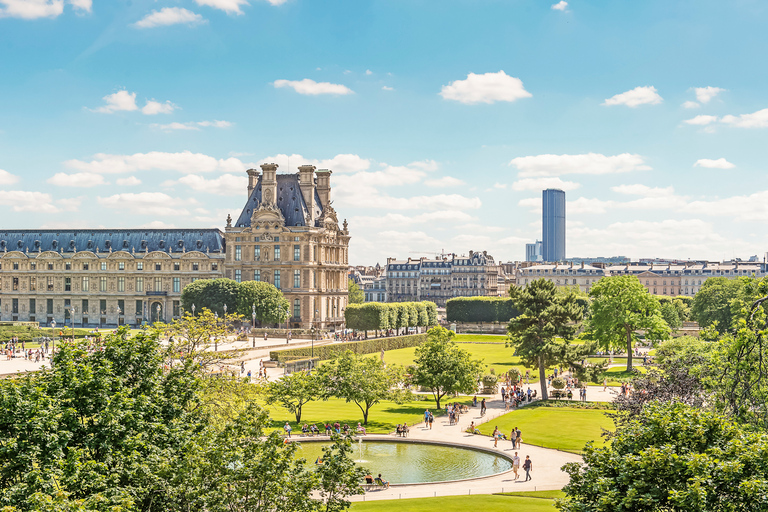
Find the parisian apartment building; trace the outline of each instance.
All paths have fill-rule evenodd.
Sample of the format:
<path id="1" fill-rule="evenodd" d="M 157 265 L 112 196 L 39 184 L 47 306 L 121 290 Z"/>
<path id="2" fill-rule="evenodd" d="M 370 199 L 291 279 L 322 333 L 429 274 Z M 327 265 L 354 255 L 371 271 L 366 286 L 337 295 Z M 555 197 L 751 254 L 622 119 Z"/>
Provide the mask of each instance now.
<path id="1" fill-rule="evenodd" d="M 228 218 L 224 229 L 146 229 L 10 230 L 0 231 L 0 321 L 32 321 L 45 326 L 110 327 L 123 324 L 138 326 L 145 322 L 168 321 L 181 315 L 180 296 L 184 286 L 196 280 L 226 277 L 241 282 L 250 280 L 270 282 L 279 288 L 290 302 L 288 328 L 341 328 L 347 297 L 347 277 L 349 233 L 346 221 L 340 224 L 331 203 L 331 171 L 301 165 L 298 173 L 277 174 L 277 164 L 262 164 L 260 170 L 248 169 L 247 201 L 236 221 Z"/>

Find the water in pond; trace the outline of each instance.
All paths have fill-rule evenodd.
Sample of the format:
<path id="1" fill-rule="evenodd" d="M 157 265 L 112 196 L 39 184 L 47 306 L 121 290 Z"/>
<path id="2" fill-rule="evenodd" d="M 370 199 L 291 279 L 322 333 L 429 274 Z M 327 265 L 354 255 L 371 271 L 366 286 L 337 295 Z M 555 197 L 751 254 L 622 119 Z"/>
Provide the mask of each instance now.
<path id="1" fill-rule="evenodd" d="M 352 458 L 361 466 L 365 467 L 375 476 L 381 473 L 383 478 L 393 484 L 432 482 L 473 478 L 492 475 L 511 469 L 511 462 L 504 458 L 488 453 L 464 448 L 425 444 L 373 441 L 362 443 L 362 462 L 357 462 L 361 457 L 359 444 L 354 442 Z M 316 442 L 301 443 L 296 455 L 305 459 L 311 464 L 322 454 L 322 447 L 328 443 Z"/>

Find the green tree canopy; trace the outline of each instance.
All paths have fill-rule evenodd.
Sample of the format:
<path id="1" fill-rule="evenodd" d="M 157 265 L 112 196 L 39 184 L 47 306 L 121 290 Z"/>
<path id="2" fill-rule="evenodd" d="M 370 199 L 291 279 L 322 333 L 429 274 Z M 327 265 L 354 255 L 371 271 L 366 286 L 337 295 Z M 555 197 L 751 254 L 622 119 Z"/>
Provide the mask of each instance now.
<path id="1" fill-rule="evenodd" d="M 577 303 L 575 294 L 557 294 L 556 286 L 549 280 L 543 278 L 535 280 L 523 288 L 514 288 L 510 290 L 512 301 L 520 314 L 511 319 L 508 325 L 508 332 L 515 350 L 515 354 L 523 360 L 527 366 L 538 368 L 542 399 L 548 399 L 546 383 L 546 368 L 553 363 L 560 362 L 566 351 L 566 345 L 576 332 L 577 324 L 583 316 L 583 311 Z"/>
<path id="2" fill-rule="evenodd" d="M 668 339 L 670 330 L 662 316 L 658 300 L 649 293 L 636 276 L 621 275 L 601 278 L 591 289 L 590 294 L 592 298 L 589 334 L 601 347 L 608 349 L 625 348 L 627 352 L 627 372 L 632 370 L 632 350 L 637 330 L 643 330 L 647 339 L 654 341 Z"/>
<path id="3" fill-rule="evenodd" d="M 357 304 L 365 302 L 365 293 L 358 285 L 354 280 L 348 278 L 348 304 Z"/>
<path id="4" fill-rule="evenodd" d="M 255 304 L 256 319 L 262 324 L 278 324 L 286 321 L 290 305 L 288 300 L 283 296 L 282 292 L 273 285 L 269 283 L 258 281 L 247 281 L 239 284 L 239 292 L 237 302 L 237 312 L 247 318 L 251 318 L 254 306 Z"/>
<path id="5" fill-rule="evenodd" d="M 599 449 L 588 443 L 584 455 L 584 463 L 569 463 L 562 468 L 570 475 L 570 481 L 564 488 L 567 497 L 556 505 L 565 512 L 613 512 L 617 511 L 686 512 L 767 511 L 766 489 L 768 481 L 768 436 L 763 432 L 755 432 L 719 415 L 674 402 L 661 403 L 651 402 L 644 407 L 639 415 L 617 430 L 610 443 Z"/>
<path id="6" fill-rule="evenodd" d="M 731 330 L 734 319 L 732 307 L 732 302 L 742 297 L 745 285 L 749 278 L 742 278 L 730 279 L 726 277 L 709 277 L 694 297 L 691 309 L 691 316 L 702 327 L 714 326 L 721 333 Z"/>
<path id="7" fill-rule="evenodd" d="M 265 387 L 265 395 L 268 404 L 277 404 L 286 409 L 294 415 L 297 423 L 301 422 L 302 407 L 308 403 L 319 399 L 322 395 L 320 380 L 316 374 L 301 371 L 284 376 L 277 380 L 267 383 Z"/>
<path id="8" fill-rule="evenodd" d="M 672 301 L 666 301 L 660 304 L 660 312 L 662 317 L 671 329 L 677 329 L 681 327 L 682 323 L 678 310 L 675 306 Z"/>
<path id="9" fill-rule="evenodd" d="M 427 388 L 432 392 L 436 402 L 436 407 L 440 409 L 440 401 L 446 394 L 461 393 L 473 393 L 476 389 L 478 379 L 483 369 L 482 362 L 472 359 L 469 353 L 461 349 L 451 340 L 456 333 L 439 326 L 428 330 L 428 341 L 417 347 L 415 351 L 414 366 L 410 369 L 412 376 L 412 381 L 417 385 Z"/>
<path id="10" fill-rule="evenodd" d="M 192 305 L 195 304 L 195 311 L 199 312 L 206 308 L 220 316 L 224 315 L 224 305 L 226 305 L 228 312 L 232 313 L 236 311 L 239 289 L 239 284 L 231 279 L 219 278 L 217 279 L 201 279 L 186 285 L 182 291 L 181 298 L 181 307 L 186 311 L 192 312 Z M 248 314 L 250 317 L 250 310 Z"/>

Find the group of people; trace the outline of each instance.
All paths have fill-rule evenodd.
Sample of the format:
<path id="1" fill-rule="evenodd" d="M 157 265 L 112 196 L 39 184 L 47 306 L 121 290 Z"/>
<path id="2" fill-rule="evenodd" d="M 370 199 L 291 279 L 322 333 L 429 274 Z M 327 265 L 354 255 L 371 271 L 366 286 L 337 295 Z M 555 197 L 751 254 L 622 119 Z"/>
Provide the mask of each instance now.
<path id="1" fill-rule="evenodd" d="M 50 352 L 50 338 L 41 338 L 40 345 L 37 349 L 27 348 L 25 340 L 20 341 L 18 337 L 14 336 L 9 339 L 5 344 L 3 350 L 7 360 L 11 360 L 17 357 L 22 357 L 26 360 L 33 361 L 37 363 L 46 358 L 47 354 L 49 358 L 53 356 Z"/>
<path id="2" fill-rule="evenodd" d="M 329 436 L 334 433 L 339 434 L 349 435 L 352 431 L 348 424 L 341 425 L 338 421 L 332 424 L 328 423 L 324 424 L 324 433 Z M 301 431 L 303 436 L 316 436 L 321 434 L 321 431 L 315 423 L 310 425 L 306 423 L 302 425 Z M 362 424 L 358 422 L 357 426 L 354 430 L 355 434 L 360 435 L 367 435 L 366 429 Z M 292 435 L 292 428 L 289 422 L 286 422 L 283 429 L 289 439 Z"/>
<path id="3" fill-rule="evenodd" d="M 501 393 L 502 399 L 505 405 L 505 410 L 508 411 L 512 408 L 516 408 L 522 403 L 526 401 L 530 402 L 537 396 L 536 391 L 528 387 L 526 392 L 524 392 L 521 385 L 512 385 L 506 388 L 502 386 L 500 391 Z"/>
<path id="4" fill-rule="evenodd" d="M 458 424 L 460 417 L 462 413 L 467 412 L 468 409 L 457 402 L 452 403 L 454 404 L 446 404 L 446 408 L 445 410 L 446 414 L 449 418 L 449 425 L 453 425 Z M 485 401 L 483 398 L 483 403 Z M 430 427 L 431 429 L 431 422 Z"/>
<path id="5" fill-rule="evenodd" d="M 407 437 L 409 432 L 409 428 L 406 422 L 402 424 L 403 425 L 399 424 L 397 425 L 395 433 L 400 437 Z"/>

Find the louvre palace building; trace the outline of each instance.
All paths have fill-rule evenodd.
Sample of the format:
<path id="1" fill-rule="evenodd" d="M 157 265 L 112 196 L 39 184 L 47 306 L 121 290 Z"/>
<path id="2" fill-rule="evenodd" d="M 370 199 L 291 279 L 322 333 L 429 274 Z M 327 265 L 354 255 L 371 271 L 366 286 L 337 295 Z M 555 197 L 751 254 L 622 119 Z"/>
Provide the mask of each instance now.
<path id="1" fill-rule="evenodd" d="M 260 170 L 248 169 L 247 201 L 236 221 L 228 216 L 225 229 L 90 229 L 68 230 L 0 230 L 0 321 L 32 321 L 48 327 L 54 320 L 59 327 L 89 328 L 122 325 L 140 326 L 143 322 L 168 321 L 181 315 L 180 298 L 184 286 L 197 280 L 226 277 L 239 282 L 250 280 L 269 282 L 279 288 L 290 303 L 288 327 L 333 329 L 341 327 L 347 300 L 347 276 L 349 235 L 346 220 L 341 227 L 331 203 L 331 171 L 304 164 L 295 174 L 277 174 L 277 164 L 262 164 Z"/>

